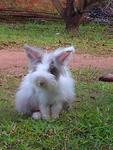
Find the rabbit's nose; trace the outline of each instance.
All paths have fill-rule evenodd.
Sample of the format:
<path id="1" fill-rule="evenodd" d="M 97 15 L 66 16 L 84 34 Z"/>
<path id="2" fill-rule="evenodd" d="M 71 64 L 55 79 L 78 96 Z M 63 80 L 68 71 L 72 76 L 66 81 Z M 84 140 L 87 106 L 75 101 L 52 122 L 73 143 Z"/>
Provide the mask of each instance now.
<path id="1" fill-rule="evenodd" d="M 47 84 L 43 81 L 40 81 L 39 84 L 41 87 L 45 87 L 46 85 Z"/>
<path id="2" fill-rule="evenodd" d="M 47 80 L 46 82 L 45 78 L 41 78 L 43 77 L 37 79 L 38 86 L 42 87 L 46 87 L 47 85 Z"/>

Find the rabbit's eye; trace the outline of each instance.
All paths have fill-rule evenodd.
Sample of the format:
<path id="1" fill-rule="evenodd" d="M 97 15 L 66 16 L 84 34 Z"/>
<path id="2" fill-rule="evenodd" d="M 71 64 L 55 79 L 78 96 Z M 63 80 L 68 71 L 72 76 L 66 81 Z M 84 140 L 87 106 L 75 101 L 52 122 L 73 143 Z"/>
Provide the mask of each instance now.
<path id="1" fill-rule="evenodd" d="M 59 76 L 59 72 L 57 68 L 55 66 L 51 65 L 49 69 L 49 72 L 55 76 L 57 79 Z"/>

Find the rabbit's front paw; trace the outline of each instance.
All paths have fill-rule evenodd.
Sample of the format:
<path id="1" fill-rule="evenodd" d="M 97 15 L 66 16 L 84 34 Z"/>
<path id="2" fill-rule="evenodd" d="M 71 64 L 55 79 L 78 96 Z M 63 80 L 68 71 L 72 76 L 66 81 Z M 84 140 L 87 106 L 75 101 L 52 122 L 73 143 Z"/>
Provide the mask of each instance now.
<path id="1" fill-rule="evenodd" d="M 52 118 L 56 119 L 57 118 L 58 118 L 60 113 L 62 109 L 62 104 L 60 103 L 58 104 L 56 104 L 52 106 L 51 110 L 51 114 Z"/>
<path id="2" fill-rule="evenodd" d="M 32 114 L 32 118 L 36 120 L 41 119 L 41 113 L 39 112 L 35 112 Z"/>
<path id="3" fill-rule="evenodd" d="M 59 114 L 52 114 L 52 118 L 54 119 L 59 118 Z"/>
<path id="4" fill-rule="evenodd" d="M 40 105 L 40 110 L 42 115 L 42 119 L 46 120 L 49 119 L 50 119 L 50 111 L 49 107 L 44 105 Z"/>
<path id="5" fill-rule="evenodd" d="M 50 115 L 42 115 L 42 119 L 46 120 L 50 119 Z"/>

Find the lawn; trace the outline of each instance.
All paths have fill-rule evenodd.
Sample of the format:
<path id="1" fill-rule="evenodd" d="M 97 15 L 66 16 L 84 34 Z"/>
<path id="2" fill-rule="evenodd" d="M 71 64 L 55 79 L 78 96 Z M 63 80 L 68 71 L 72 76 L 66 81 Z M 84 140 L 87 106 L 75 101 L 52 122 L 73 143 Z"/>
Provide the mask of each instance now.
<path id="1" fill-rule="evenodd" d="M 76 87 L 76 101 L 73 108 L 70 112 L 64 112 L 61 114 L 59 119 L 46 121 L 42 120 L 37 121 L 32 119 L 32 118 L 19 115 L 14 109 L 14 98 L 16 90 L 20 82 L 20 77 L 16 76 L 8 75 L 2 72 L 0 74 L 0 150 L 112 150 L 113 148 L 113 85 L 109 83 L 103 83 L 98 81 L 98 78 L 102 71 L 89 67 L 91 68 L 87 68 L 76 70 L 72 69 L 73 77 L 77 80 Z M 99 55 L 108 54 L 113 54 L 110 50 L 112 48 L 113 40 L 111 37 L 112 35 L 108 34 L 108 26 L 92 25 L 81 25 L 79 33 L 67 33 L 64 28 L 63 24 L 58 23 L 54 24 L 48 23 L 43 23 L 37 24 L 29 23 L 27 24 L 19 25 L 9 24 L 0 24 L 0 47 L 8 46 L 12 46 L 19 47 L 26 43 L 43 47 L 51 48 L 71 43 L 75 45 L 76 44 L 79 49 L 78 53 L 87 53 Z"/>
<path id="2" fill-rule="evenodd" d="M 28 22 L 30 23 L 22 24 L 0 24 L 0 47 L 2 48 L 5 46 L 9 46 L 9 45 L 14 47 L 15 44 L 16 48 L 18 46 L 23 46 L 23 44 L 27 43 L 41 47 L 48 48 L 48 49 L 60 46 L 67 45 L 71 44 L 76 45 L 79 50 L 78 53 L 88 53 L 98 55 L 113 55 L 113 31 L 111 27 L 109 26 L 105 26 L 96 24 L 86 25 L 81 25 L 79 29 L 79 32 L 75 32 L 69 33 L 66 31 L 63 23 L 57 22 L 56 23 L 50 22 L 32 23 Z"/>
<path id="3" fill-rule="evenodd" d="M 20 115 L 15 112 L 13 104 L 14 102 L 15 89 L 16 89 L 20 80 L 18 77 L 14 76 L 5 75 L 1 75 L 0 86 L 0 128 L 0 149 L 3 150 L 36 150 L 40 149 L 47 150 L 89 150 L 113 150 L 113 88 L 112 84 L 98 82 L 97 79 L 100 71 L 95 71 L 90 68 L 88 69 L 84 69 L 73 71 L 74 78 L 77 79 L 76 92 L 77 96 L 75 104 L 70 112 L 65 112 L 61 114 L 59 119 L 55 120 L 41 121 L 43 120 L 36 121 L 30 118 Z M 94 76 L 94 71 L 95 73 L 95 79 Z"/>

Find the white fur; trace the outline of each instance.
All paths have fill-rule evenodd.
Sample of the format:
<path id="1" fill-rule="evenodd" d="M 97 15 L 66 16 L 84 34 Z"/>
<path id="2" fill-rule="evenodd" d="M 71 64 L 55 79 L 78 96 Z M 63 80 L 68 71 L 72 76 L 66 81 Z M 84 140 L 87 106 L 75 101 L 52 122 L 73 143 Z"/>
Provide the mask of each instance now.
<path id="1" fill-rule="evenodd" d="M 56 52 L 54 53 L 45 54 L 44 59 L 43 57 L 42 63 L 37 65 L 36 67 L 36 71 L 33 72 L 31 71 L 25 76 L 16 94 L 15 105 L 17 111 L 23 114 L 29 115 L 33 117 L 31 118 L 37 119 L 41 119 L 39 118 L 46 119 L 47 119 L 51 117 L 53 118 L 57 118 L 62 110 L 63 106 L 63 105 L 66 101 L 70 106 L 75 99 L 75 83 L 71 75 L 71 73 L 69 69 L 65 65 L 62 67 L 63 71 L 63 74 L 60 74 L 60 76 L 58 80 L 56 80 L 54 76 L 47 71 L 50 59 L 56 56 Z M 39 86 L 38 80 L 41 81 L 39 80 L 44 79 L 46 83 L 46 87 L 43 88 Z"/>

